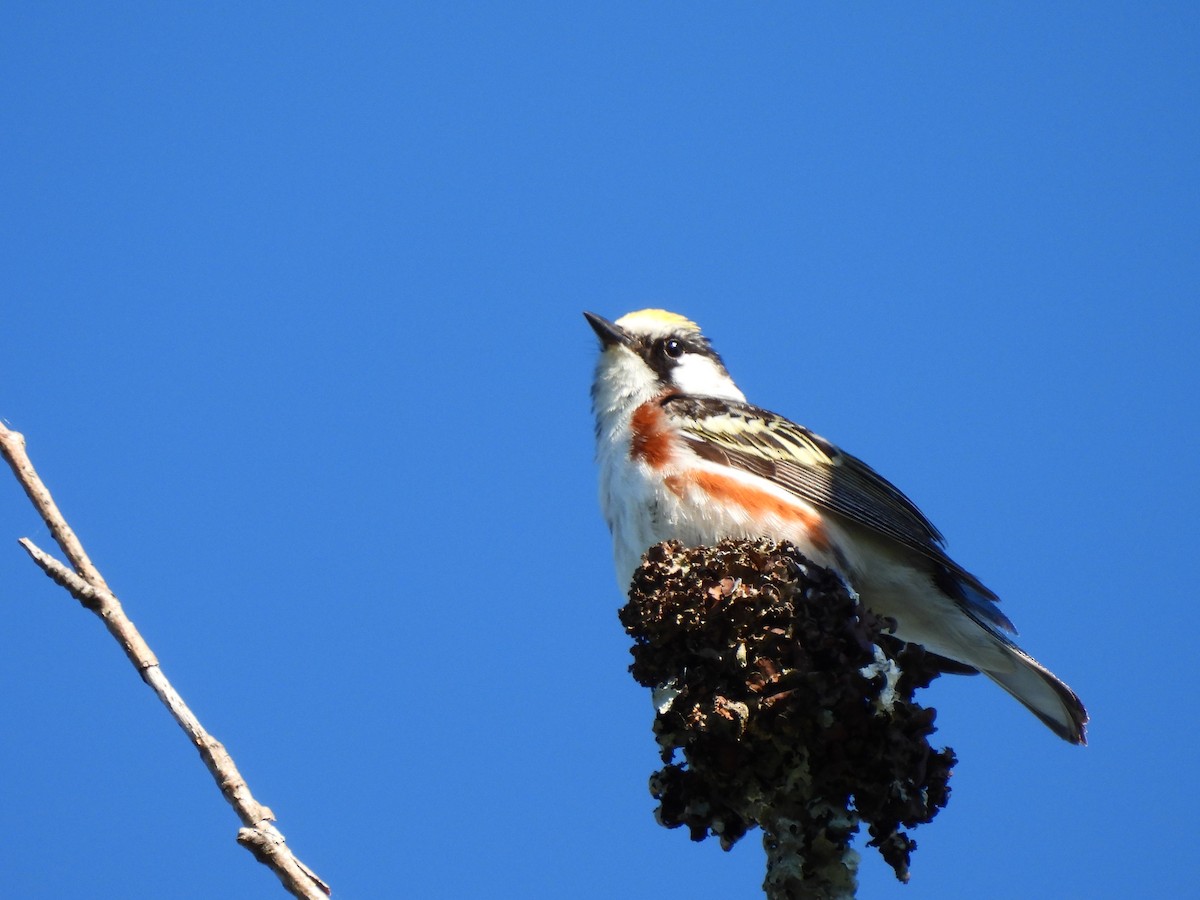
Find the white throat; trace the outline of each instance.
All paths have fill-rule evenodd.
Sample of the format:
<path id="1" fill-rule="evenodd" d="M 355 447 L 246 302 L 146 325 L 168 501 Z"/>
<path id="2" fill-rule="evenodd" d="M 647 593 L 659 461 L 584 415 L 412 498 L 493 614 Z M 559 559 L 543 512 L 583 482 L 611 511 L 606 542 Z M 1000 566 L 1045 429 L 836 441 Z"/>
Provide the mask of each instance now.
<path id="1" fill-rule="evenodd" d="M 630 415 L 636 407 L 662 392 L 663 387 L 653 371 L 649 369 L 641 358 L 625 347 L 613 346 L 602 352 L 598 361 L 593 386 L 593 405 L 598 420 L 607 418 L 614 414 Z"/>

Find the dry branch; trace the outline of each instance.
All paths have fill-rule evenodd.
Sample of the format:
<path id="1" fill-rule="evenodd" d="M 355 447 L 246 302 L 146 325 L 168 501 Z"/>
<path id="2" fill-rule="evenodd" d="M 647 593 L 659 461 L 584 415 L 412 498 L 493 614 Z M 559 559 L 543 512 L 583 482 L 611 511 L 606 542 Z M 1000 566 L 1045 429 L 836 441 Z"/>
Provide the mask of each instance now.
<path id="1" fill-rule="evenodd" d="M 69 562 L 70 568 L 23 537 L 20 543 L 37 565 L 88 609 L 98 614 L 140 675 L 154 691 L 199 752 L 225 799 L 231 804 L 243 825 L 236 838 L 257 860 L 270 868 L 293 896 L 307 900 L 323 900 L 330 895 L 330 887 L 293 854 L 275 825 L 272 810 L 256 801 L 224 746 L 205 730 L 163 673 L 158 661 L 82 547 L 28 458 L 24 437 L 0 424 L 0 450 Z"/>

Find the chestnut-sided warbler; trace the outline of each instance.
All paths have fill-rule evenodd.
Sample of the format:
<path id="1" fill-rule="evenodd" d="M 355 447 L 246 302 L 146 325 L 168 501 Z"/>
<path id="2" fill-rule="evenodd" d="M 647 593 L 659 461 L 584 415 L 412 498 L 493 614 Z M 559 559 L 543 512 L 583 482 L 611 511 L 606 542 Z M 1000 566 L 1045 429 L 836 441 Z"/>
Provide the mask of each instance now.
<path id="1" fill-rule="evenodd" d="M 600 503 L 613 537 L 618 581 L 625 590 L 646 549 L 670 538 L 689 546 L 711 545 L 728 538 L 766 538 L 789 541 L 815 563 L 834 569 L 870 610 L 896 621 L 896 636 L 988 675 L 1069 743 L 1085 744 L 1086 712 L 1077 694 L 1008 638 L 1014 626 L 996 605 L 997 596 L 946 554 L 941 534 L 903 493 L 865 464 L 800 425 L 748 403 L 696 323 L 665 310 L 649 309 L 628 314 L 614 322 L 585 312 L 602 345 L 592 390 L 600 474 Z"/>

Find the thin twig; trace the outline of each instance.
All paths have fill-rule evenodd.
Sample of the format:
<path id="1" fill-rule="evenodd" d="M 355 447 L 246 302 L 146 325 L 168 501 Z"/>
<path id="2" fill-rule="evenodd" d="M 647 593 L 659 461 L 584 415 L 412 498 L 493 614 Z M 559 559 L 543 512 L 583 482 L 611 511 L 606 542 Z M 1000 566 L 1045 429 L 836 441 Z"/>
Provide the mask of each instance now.
<path id="1" fill-rule="evenodd" d="M 162 672 L 157 658 L 124 612 L 122 606 L 88 556 L 27 457 L 24 437 L 0 424 L 0 450 L 75 571 L 23 538 L 19 542 L 43 572 L 101 618 L 145 682 L 151 687 L 193 743 L 224 796 L 245 826 L 239 830 L 237 839 L 257 860 L 272 869 L 291 895 L 308 900 L 323 900 L 330 895 L 330 887 L 292 853 L 274 822 L 272 810 L 256 801 L 225 747 L 206 731 Z"/>

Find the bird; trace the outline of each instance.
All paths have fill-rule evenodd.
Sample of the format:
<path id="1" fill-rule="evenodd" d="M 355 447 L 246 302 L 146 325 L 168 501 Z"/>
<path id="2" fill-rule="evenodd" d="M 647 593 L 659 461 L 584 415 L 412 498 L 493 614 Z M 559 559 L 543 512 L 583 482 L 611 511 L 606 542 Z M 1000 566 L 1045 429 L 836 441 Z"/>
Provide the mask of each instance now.
<path id="1" fill-rule="evenodd" d="M 592 387 L 601 509 L 611 532 L 618 582 L 627 590 L 646 550 L 661 542 L 674 539 L 686 546 L 711 546 L 725 539 L 768 539 L 791 542 L 806 558 L 838 573 L 869 610 L 895 621 L 895 636 L 962 665 L 958 671 L 980 671 L 1017 699 L 1056 734 L 1072 744 L 1085 744 L 1088 713 L 1072 689 L 1012 641 L 1016 628 L 997 605 L 998 596 L 946 554 L 944 537 L 906 495 L 866 464 L 805 427 L 748 402 L 699 326 L 684 316 L 661 309 L 643 309 L 611 321 L 592 312 L 583 313 L 601 344 Z"/>

